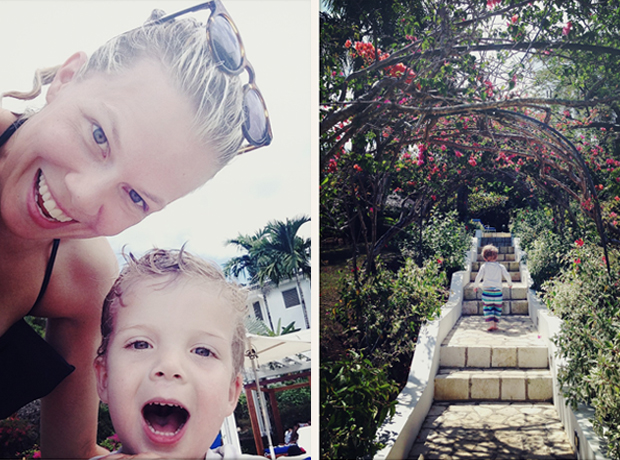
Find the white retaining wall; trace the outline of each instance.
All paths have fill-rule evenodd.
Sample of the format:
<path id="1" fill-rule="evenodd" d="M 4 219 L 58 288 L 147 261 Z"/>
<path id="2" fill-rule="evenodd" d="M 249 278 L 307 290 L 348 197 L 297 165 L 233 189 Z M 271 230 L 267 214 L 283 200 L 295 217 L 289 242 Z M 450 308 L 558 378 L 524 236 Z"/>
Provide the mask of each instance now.
<path id="1" fill-rule="evenodd" d="M 434 379 L 439 367 L 439 354 L 441 344 L 461 316 L 464 289 L 470 278 L 471 262 L 477 261 L 477 249 L 479 245 L 479 238 L 473 238 L 471 249 L 467 253 L 465 265 L 466 270 L 454 273 L 451 282 L 449 299 L 446 304 L 442 306 L 440 317 L 423 325 L 419 333 L 407 383 L 397 398 L 396 412 L 393 418 L 385 422 L 379 430 L 377 435 L 379 440 L 386 445 L 374 456 L 374 460 L 406 458 L 411 449 L 434 400 Z"/>

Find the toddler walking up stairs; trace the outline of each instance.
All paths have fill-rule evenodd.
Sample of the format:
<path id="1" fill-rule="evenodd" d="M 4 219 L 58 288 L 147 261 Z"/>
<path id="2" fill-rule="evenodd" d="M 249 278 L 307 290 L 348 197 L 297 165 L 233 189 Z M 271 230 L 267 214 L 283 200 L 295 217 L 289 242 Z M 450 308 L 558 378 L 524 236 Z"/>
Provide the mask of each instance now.
<path id="1" fill-rule="evenodd" d="M 479 250 L 486 244 L 492 244 L 499 248 L 498 261 L 507 268 L 513 281 L 512 290 L 504 281 L 502 314 L 497 331 L 488 332 L 484 319 L 480 288 L 476 294 L 471 282 L 465 288 L 461 317 L 441 345 L 439 371 L 435 378 L 434 402 L 408 457 L 417 460 L 474 458 L 500 459 L 576 459 L 552 401 L 552 377 L 549 369 L 547 348 L 528 315 L 527 287 L 520 279 L 519 264 L 516 260 L 510 234 L 493 233 L 483 235 Z M 473 263 L 470 281 L 474 279 L 484 260 L 479 252 L 478 261 Z"/>

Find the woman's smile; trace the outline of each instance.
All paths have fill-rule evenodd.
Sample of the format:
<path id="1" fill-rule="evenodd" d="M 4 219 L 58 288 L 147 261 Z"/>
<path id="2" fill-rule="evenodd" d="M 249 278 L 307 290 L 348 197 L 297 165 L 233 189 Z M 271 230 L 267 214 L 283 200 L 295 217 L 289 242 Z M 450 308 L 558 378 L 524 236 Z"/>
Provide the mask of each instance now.
<path id="1" fill-rule="evenodd" d="M 64 223 L 74 221 L 71 217 L 67 216 L 63 210 L 59 206 L 53 197 L 48 186 L 43 172 L 39 169 L 38 180 L 38 186 L 36 192 L 36 202 L 42 215 L 46 218 L 53 222 L 59 222 Z"/>

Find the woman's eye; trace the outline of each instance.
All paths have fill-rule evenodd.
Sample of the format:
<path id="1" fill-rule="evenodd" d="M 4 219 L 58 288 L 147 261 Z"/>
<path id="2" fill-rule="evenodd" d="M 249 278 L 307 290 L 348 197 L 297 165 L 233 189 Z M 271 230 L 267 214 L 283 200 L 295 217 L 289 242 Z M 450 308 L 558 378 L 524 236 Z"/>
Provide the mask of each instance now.
<path id="1" fill-rule="evenodd" d="M 144 200 L 142 198 L 135 190 L 131 189 L 128 192 L 129 196 L 133 203 L 134 203 L 140 206 L 145 212 L 148 211 L 148 206 Z"/>
<path id="2" fill-rule="evenodd" d="M 96 125 L 93 125 L 92 133 L 93 137 L 93 138 L 97 144 L 103 144 L 108 142 L 107 138 L 102 128 Z"/>
<path id="3" fill-rule="evenodd" d="M 207 348 L 203 347 L 198 347 L 193 350 L 193 352 L 196 354 L 202 357 L 208 357 L 212 355 L 212 351 Z"/>
<path id="4" fill-rule="evenodd" d="M 147 349 L 151 347 L 149 343 L 145 341 L 138 340 L 133 342 L 129 344 L 128 348 L 131 348 L 137 350 L 142 350 Z"/>

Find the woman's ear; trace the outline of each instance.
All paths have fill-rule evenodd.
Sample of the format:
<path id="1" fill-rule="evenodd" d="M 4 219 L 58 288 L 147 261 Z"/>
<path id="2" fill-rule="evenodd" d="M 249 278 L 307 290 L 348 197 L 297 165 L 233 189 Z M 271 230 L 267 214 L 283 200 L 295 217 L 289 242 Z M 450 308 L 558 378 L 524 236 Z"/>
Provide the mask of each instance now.
<path id="1" fill-rule="evenodd" d="M 58 70 L 46 94 L 46 100 L 48 103 L 55 99 L 59 92 L 66 84 L 71 82 L 81 68 L 88 60 L 88 56 L 84 52 L 80 51 L 72 55 Z"/>

